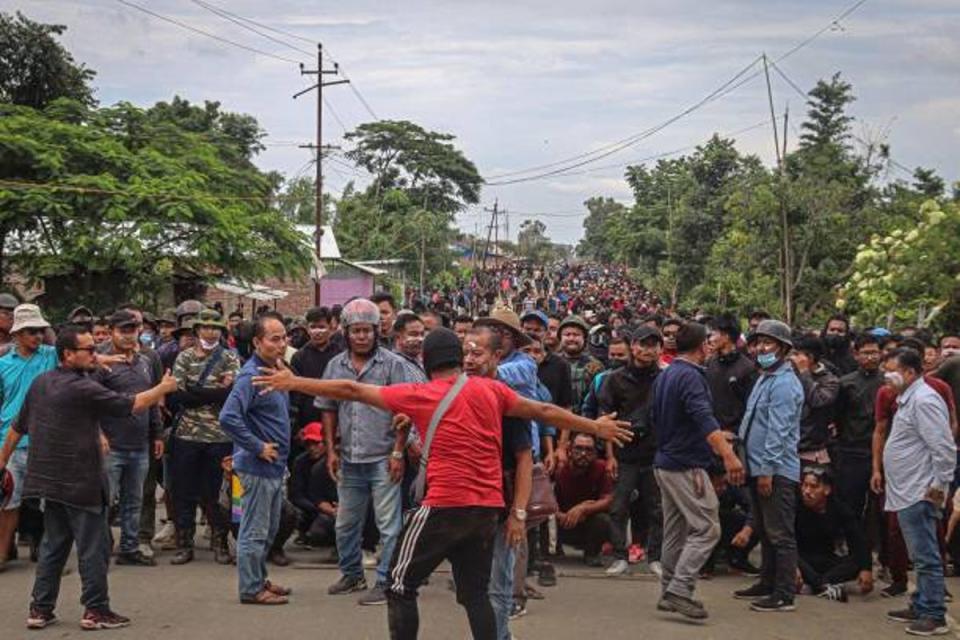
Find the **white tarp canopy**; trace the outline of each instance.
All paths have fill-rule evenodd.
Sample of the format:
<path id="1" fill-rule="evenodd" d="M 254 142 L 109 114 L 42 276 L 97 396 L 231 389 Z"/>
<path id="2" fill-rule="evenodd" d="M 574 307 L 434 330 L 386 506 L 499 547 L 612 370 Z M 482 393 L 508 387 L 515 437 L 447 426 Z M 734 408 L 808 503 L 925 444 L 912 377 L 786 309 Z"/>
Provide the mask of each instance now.
<path id="1" fill-rule="evenodd" d="M 288 296 L 288 292 L 282 290 L 274 289 L 261 285 L 252 283 L 248 283 L 234 279 L 226 279 L 214 283 L 213 286 L 219 290 L 229 294 L 241 296 L 260 301 L 266 301 L 282 299 Z"/>

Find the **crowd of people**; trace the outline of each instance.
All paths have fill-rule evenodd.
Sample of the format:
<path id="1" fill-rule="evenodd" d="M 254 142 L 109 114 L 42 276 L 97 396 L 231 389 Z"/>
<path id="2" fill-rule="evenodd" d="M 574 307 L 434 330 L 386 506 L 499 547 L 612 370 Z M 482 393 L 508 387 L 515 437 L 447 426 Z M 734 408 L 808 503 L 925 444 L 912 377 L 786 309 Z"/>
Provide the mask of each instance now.
<path id="1" fill-rule="evenodd" d="M 194 552 L 204 523 L 216 564 L 236 564 L 241 604 L 286 605 L 292 590 L 268 579 L 268 563 L 285 567 L 288 547 L 328 549 L 341 574 L 327 591 L 332 597 L 355 593 L 361 606 L 386 604 L 391 638 L 416 638 L 419 630 L 418 590 L 444 560 L 452 565 L 451 585 L 476 638 L 510 640 L 510 620 L 525 615 L 558 584 L 557 562 L 579 562 L 611 579 L 645 569 L 660 578 L 659 611 L 698 620 L 708 618 L 707 606 L 695 597 L 697 581 L 725 570 L 757 580 L 732 594 L 758 612 L 793 611 L 802 593 L 845 604 L 856 593 L 910 598 L 888 614 L 917 636 L 947 633 L 945 576 L 960 563 L 956 396 L 960 391 L 960 334 L 915 328 L 852 327 L 843 315 L 832 316 L 822 328 L 790 327 L 759 309 L 743 314 L 677 313 L 617 268 L 585 263 L 537 268 L 513 263 L 482 272 L 458 289 L 394 297 L 385 291 L 291 318 L 266 310 L 251 321 L 189 300 L 156 316 L 128 303 L 101 317 L 79 306 L 54 330 L 37 306 L 0 293 L 0 471 L 0 570 L 18 557 L 18 539 L 38 564 L 26 626 L 40 629 L 54 622 L 60 577 L 73 544 L 80 562 L 84 630 L 126 626 L 130 620 L 111 610 L 107 581 L 110 557 L 119 565 L 153 567 L 165 551 L 174 566 L 204 560 Z M 907 596 L 909 566 L 917 588 Z"/>

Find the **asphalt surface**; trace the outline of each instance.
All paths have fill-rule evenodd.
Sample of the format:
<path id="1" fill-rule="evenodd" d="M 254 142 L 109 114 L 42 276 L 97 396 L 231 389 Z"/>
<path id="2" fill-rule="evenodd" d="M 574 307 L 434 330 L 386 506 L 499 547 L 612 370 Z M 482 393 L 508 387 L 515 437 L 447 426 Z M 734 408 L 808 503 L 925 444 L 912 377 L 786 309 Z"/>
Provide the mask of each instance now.
<path id="1" fill-rule="evenodd" d="M 559 586 L 544 589 L 546 600 L 529 602 L 529 614 L 511 623 L 517 640 L 633 640 L 673 638 L 813 640 L 823 638 L 863 639 L 906 638 L 902 625 L 885 621 L 885 611 L 902 605 L 904 601 L 883 599 L 876 591 L 868 596 L 852 595 L 849 603 L 828 602 L 812 596 L 800 596 L 796 613 L 756 613 L 748 610 L 747 603 L 730 598 L 732 590 L 748 585 L 749 579 L 724 575 L 700 583 L 697 596 L 705 602 L 711 618 L 700 624 L 654 610 L 659 591 L 654 577 L 638 566 L 632 576 L 606 579 L 601 570 L 589 570 L 571 559 L 560 564 Z M 211 551 L 199 550 L 195 562 L 178 568 L 168 564 L 170 551 L 159 555 L 157 567 L 112 567 L 109 576 L 113 609 L 134 619 L 127 629 L 98 632 L 112 638 L 183 640 L 198 638 L 211 639 L 387 639 L 386 606 L 358 607 L 355 595 L 328 596 L 325 589 L 339 576 L 334 566 L 319 563 L 322 552 L 292 549 L 289 554 L 298 561 L 288 568 L 272 568 L 271 579 L 294 589 L 291 604 L 278 607 L 240 606 L 236 598 L 236 568 L 213 564 Z M 27 631 L 24 625 L 33 577 L 33 566 L 21 559 L 0 576 L 0 640 L 47 637 L 62 638 L 88 637 L 90 632 L 80 631 L 79 578 L 73 558 L 60 594 L 59 623 L 42 631 Z M 449 573 L 441 569 L 421 592 L 421 639 L 457 639 L 470 637 L 465 615 L 446 586 Z M 949 578 L 947 588 L 960 593 L 960 580 Z"/>

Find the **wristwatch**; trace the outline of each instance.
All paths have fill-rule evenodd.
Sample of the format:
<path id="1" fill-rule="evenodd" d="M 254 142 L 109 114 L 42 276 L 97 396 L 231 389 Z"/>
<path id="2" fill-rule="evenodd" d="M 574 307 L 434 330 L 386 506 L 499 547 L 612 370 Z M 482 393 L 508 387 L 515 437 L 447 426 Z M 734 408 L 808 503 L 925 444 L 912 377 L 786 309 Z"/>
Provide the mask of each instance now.
<path id="1" fill-rule="evenodd" d="M 512 511 L 512 513 L 517 520 L 524 523 L 527 519 L 527 512 L 525 509 L 515 508 Z"/>
<path id="2" fill-rule="evenodd" d="M 391 452 L 391 458 L 395 459 L 396 460 L 402 460 L 404 456 L 403 451 L 399 451 L 395 450 Z"/>

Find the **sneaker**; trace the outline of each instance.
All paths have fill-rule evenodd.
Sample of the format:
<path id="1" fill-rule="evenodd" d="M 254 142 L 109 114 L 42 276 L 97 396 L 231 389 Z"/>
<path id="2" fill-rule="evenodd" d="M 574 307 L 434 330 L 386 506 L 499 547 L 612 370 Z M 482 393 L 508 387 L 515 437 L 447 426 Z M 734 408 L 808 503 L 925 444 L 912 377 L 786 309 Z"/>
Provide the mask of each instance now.
<path id="1" fill-rule="evenodd" d="M 118 553 L 116 557 L 115 564 L 117 565 L 140 566 L 156 566 L 156 562 L 153 558 L 145 556 L 138 550 L 131 552 Z"/>
<path id="2" fill-rule="evenodd" d="M 648 566 L 649 570 L 655 575 L 656 575 L 658 579 L 662 579 L 663 572 L 662 565 L 661 561 L 651 561 Z"/>
<path id="3" fill-rule="evenodd" d="M 737 599 L 744 599 L 755 600 L 755 599 L 768 597 L 772 595 L 772 589 L 758 582 L 748 588 L 735 591 L 733 597 Z"/>
<path id="4" fill-rule="evenodd" d="M 175 527 L 171 521 L 167 521 L 157 533 L 153 539 L 153 543 L 157 545 L 171 544 L 175 542 Z"/>
<path id="5" fill-rule="evenodd" d="M 364 550 L 362 553 L 363 557 L 362 564 L 364 568 L 374 568 L 378 566 L 378 561 L 375 554 L 372 552 Z"/>
<path id="6" fill-rule="evenodd" d="M 122 616 L 108 609 L 87 609 L 84 614 L 79 625 L 84 630 L 115 629 L 129 626 L 130 622 L 129 618 Z"/>
<path id="7" fill-rule="evenodd" d="M 772 595 L 754 601 L 750 605 L 751 610 L 762 612 L 785 612 L 794 611 L 796 608 L 792 600 L 788 600 L 780 596 Z"/>
<path id="8" fill-rule="evenodd" d="M 909 608 L 898 610 L 894 610 L 887 612 L 886 616 L 889 621 L 910 623 L 916 621 L 918 617 L 912 607 L 907 607 Z"/>
<path id="9" fill-rule="evenodd" d="M 509 619 L 512 620 L 525 616 L 528 612 L 526 605 L 526 603 L 515 601 L 514 602 L 511 607 L 511 610 L 509 614 Z"/>
<path id="10" fill-rule="evenodd" d="M 907 585 L 903 583 L 893 583 L 880 591 L 881 596 L 887 598 L 892 598 L 901 596 L 907 593 Z"/>
<path id="11" fill-rule="evenodd" d="M 154 558 L 155 552 L 151 544 L 145 542 L 139 544 L 137 551 L 147 558 Z"/>
<path id="12" fill-rule="evenodd" d="M 625 574 L 629 569 L 629 565 L 627 561 L 623 559 L 616 559 L 605 571 L 606 575 L 611 576 L 617 576 Z"/>
<path id="13" fill-rule="evenodd" d="M 633 544 L 628 547 L 628 555 L 627 559 L 629 564 L 637 564 L 645 559 L 645 551 L 641 545 Z"/>
<path id="14" fill-rule="evenodd" d="M 663 594 L 656 608 L 662 611 L 669 611 L 678 613 L 692 619 L 703 620 L 708 618 L 708 613 L 702 604 L 690 598 L 668 592 Z"/>
<path id="15" fill-rule="evenodd" d="M 741 575 L 748 577 L 760 577 L 760 569 L 747 560 L 740 560 L 738 561 L 732 561 L 729 563 L 729 567 Z"/>
<path id="16" fill-rule="evenodd" d="M 928 617 L 921 617 L 913 622 L 906 628 L 906 632 L 911 635 L 924 636 L 944 635 L 949 633 L 950 629 L 945 619 L 936 619 Z"/>
<path id="17" fill-rule="evenodd" d="M 346 576 L 344 575 L 334 584 L 328 588 L 328 595 L 336 595 L 345 594 L 362 591 L 368 588 L 364 576 Z"/>
<path id="18" fill-rule="evenodd" d="M 26 623 L 27 629 L 42 629 L 57 622 L 57 618 L 53 611 L 42 610 L 32 607 L 31 608 Z"/>
<path id="19" fill-rule="evenodd" d="M 555 567 L 550 563 L 545 562 L 541 564 L 537 581 L 537 585 L 545 587 L 553 587 L 557 585 L 557 579 Z"/>
<path id="20" fill-rule="evenodd" d="M 585 565 L 589 567 L 603 567 L 603 561 L 600 556 L 590 556 L 584 555 L 584 561 Z"/>
<path id="21" fill-rule="evenodd" d="M 383 585 L 378 584 L 358 598 L 358 604 L 365 606 L 383 605 L 388 603 L 385 589 Z"/>
<path id="22" fill-rule="evenodd" d="M 820 597 L 831 601 L 848 602 L 848 596 L 844 584 L 827 584 L 824 588 L 818 595 Z"/>

